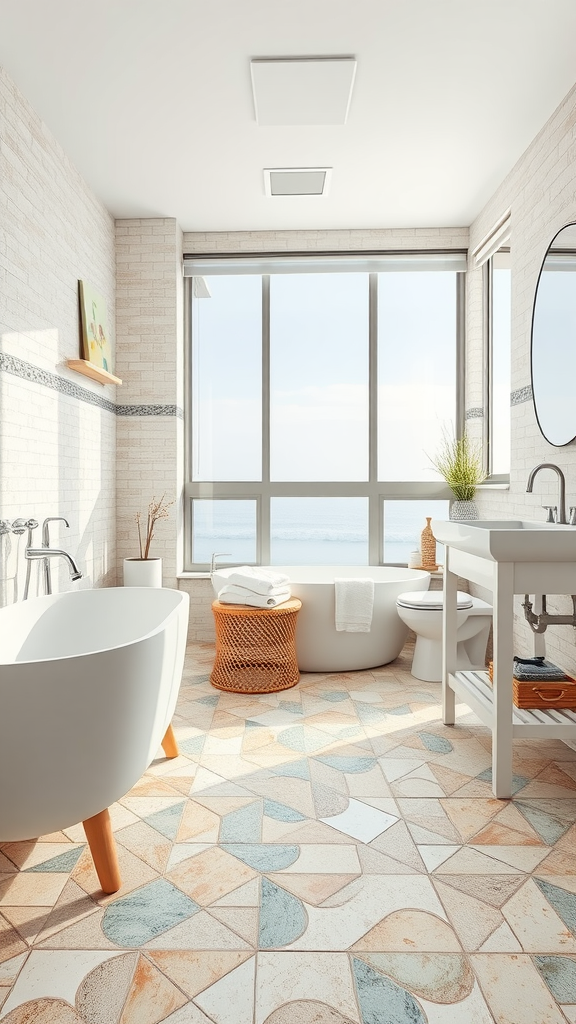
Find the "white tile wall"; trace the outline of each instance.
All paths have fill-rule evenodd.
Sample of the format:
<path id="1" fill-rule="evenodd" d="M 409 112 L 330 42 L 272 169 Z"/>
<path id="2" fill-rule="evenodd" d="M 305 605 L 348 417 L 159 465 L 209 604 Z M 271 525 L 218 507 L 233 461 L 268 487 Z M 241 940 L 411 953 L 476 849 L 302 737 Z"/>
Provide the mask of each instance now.
<path id="1" fill-rule="evenodd" d="M 114 388 L 104 388 L 66 369 L 65 359 L 79 357 L 78 279 L 87 279 L 106 298 L 110 325 L 114 325 L 114 222 L 4 70 L 0 69 L 0 222 L 3 230 L 0 251 L 0 351 L 78 384 L 88 392 L 114 400 Z M 69 518 L 70 531 L 53 524 L 54 547 L 59 542 L 77 558 L 85 577 L 77 586 L 99 586 L 115 582 L 115 415 L 111 412 L 0 370 L 0 517 L 11 519 L 19 515 L 40 519 L 53 514 Z M 70 586 L 65 568 L 54 566 L 54 590 Z"/>
<path id="2" fill-rule="evenodd" d="M 117 371 L 124 381 L 120 402 L 124 405 L 143 407 L 154 405 L 182 406 L 183 375 L 182 370 L 182 236 L 175 219 L 117 220 L 116 225 L 116 266 L 117 270 L 116 325 L 118 348 Z M 182 420 L 176 415 L 148 415 L 141 414 L 117 417 L 117 470 L 118 568 L 121 573 L 122 558 L 138 556 L 135 512 L 146 513 L 150 500 L 163 496 L 174 502 L 169 518 L 158 523 L 151 553 L 163 558 L 164 585 L 176 586 L 177 559 L 180 543 L 183 464 L 182 451 Z"/>
<path id="3" fill-rule="evenodd" d="M 576 91 L 574 87 L 531 144 L 470 228 L 470 246 L 472 250 L 509 207 L 512 215 L 511 257 L 512 263 L 512 390 L 530 385 L 530 337 L 532 309 L 537 278 L 546 249 L 553 236 L 564 224 L 576 220 Z M 543 518 L 542 504 L 556 504 L 557 486 L 553 473 L 538 476 L 532 495 L 524 493 L 529 469 L 541 461 L 550 461 L 559 465 L 566 473 L 568 504 L 576 504 L 576 443 L 555 449 L 539 433 L 531 401 L 511 408 L 512 436 L 511 484 L 509 492 L 483 491 L 480 501 L 481 515 L 486 518 L 508 517 Z M 468 352 L 469 386 L 467 406 L 481 405 L 481 271 L 471 270 L 468 276 Z M 574 631 L 568 626 L 547 629 L 547 654 L 568 670 L 576 671 L 576 647 Z M 518 654 L 529 653 L 531 638 L 518 601 L 516 608 L 515 646 Z M 571 600 L 564 596 L 549 601 L 549 610 L 571 611 Z"/>

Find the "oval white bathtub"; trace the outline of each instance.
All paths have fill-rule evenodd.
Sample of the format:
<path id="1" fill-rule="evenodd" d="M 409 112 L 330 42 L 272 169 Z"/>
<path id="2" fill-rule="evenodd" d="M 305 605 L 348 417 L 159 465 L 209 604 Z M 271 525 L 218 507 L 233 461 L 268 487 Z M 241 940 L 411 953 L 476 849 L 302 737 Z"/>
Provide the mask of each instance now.
<path id="1" fill-rule="evenodd" d="M 298 664 L 301 671 L 318 672 L 334 672 L 366 669 L 388 663 L 398 657 L 408 635 L 408 629 L 396 613 L 396 598 L 403 592 L 429 589 L 430 577 L 428 572 L 398 567 L 370 566 L 272 566 L 271 571 L 284 573 L 289 576 L 292 595 L 302 600 L 302 608 L 298 616 L 296 634 Z M 369 633 L 339 632 L 335 630 L 335 577 L 374 579 L 374 605 L 371 629 Z M 216 593 L 233 569 L 216 570 L 213 576 L 213 585 Z"/>
<path id="2" fill-rule="evenodd" d="M 0 779 L 0 841 L 27 839 L 54 832 L 96 815 L 130 790 L 154 758 L 174 712 L 183 670 L 189 603 L 186 593 L 168 589 L 104 588 L 38 598 L 0 610 Z"/>

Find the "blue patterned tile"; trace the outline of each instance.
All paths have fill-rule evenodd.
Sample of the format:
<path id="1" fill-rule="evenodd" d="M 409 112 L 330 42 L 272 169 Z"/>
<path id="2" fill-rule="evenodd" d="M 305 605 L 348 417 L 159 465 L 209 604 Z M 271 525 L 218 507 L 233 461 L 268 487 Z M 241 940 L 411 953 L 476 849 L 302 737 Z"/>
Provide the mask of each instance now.
<path id="1" fill-rule="evenodd" d="M 219 695 L 208 695 L 197 699 L 195 702 L 206 706 L 215 707 L 218 703 Z"/>
<path id="2" fill-rule="evenodd" d="M 377 764 L 377 760 L 372 757 L 357 756 L 329 755 L 319 757 L 315 759 L 341 772 L 351 774 L 363 773 L 372 770 Z"/>
<path id="3" fill-rule="evenodd" d="M 387 711 L 382 708 L 375 706 L 371 704 L 354 701 L 354 706 L 360 722 L 367 725 L 376 725 L 384 722 L 387 716 Z"/>
<path id="4" fill-rule="evenodd" d="M 515 801 L 515 806 L 532 826 L 544 842 L 548 845 L 553 846 L 568 830 L 571 826 L 571 824 L 562 820 L 554 815 L 521 801 Z"/>
<path id="5" fill-rule="evenodd" d="M 526 786 L 530 781 L 530 779 L 516 775 L 512 775 L 512 795 L 514 795 Z M 490 783 L 492 782 L 492 769 L 488 768 L 476 776 L 478 780 Z"/>
<path id="6" fill-rule="evenodd" d="M 549 956 L 535 956 L 534 961 L 540 973 L 557 1002 L 562 1003 L 573 1003 L 576 999 L 576 962 L 568 957 L 548 955 Z"/>
<path id="7" fill-rule="evenodd" d="M 178 741 L 180 752 L 190 755 L 201 755 L 206 739 L 206 735 L 202 733 L 202 735 L 191 737 L 187 739 Z"/>
<path id="8" fill-rule="evenodd" d="M 286 822 L 297 822 L 305 820 L 305 816 L 292 808 L 278 802 L 268 799 L 264 799 L 264 814 L 276 820 Z"/>
<path id="9" fill-rule="evenodd" d="M 299 847 L 295 845 L 271 844 L 230 844 L 222 847 L 228 852 L 256 870 L 263 872 L 274 872 L 288 867 L 295 862 L 299 855 Z"/>
<path id="10" fill-rule="evenodd" d="M 278 705 L 280 709 L 284 710 L 294 715 L 302 716 L 304 712 L 302 706 L 298 702 L 294 701 L 280 701 Z"/>
<path id="11" fill-rule="evenodd" d="M 419 732 L 418 735 L 427 750 L 439 753 L 449 753 L 453 751 L 453 746 L 451 742 L 443 737 L 437 735 L 433 733 L 423 732 Z"/>
<path id="12" fill-rule="evenodd" d="M 262 880 L 262 888 L 260 918 L 259 945 L 260 949 L 267 949 L 283 947 L 293 942 L 304 933 L 308 923 L 308 917 L 303 904 L 298 898 L 277 886 L 264 876 Z"/>
<path id="13" fill-rule="evenodd" d="M 194 915 L 201 909 L 195 902 L 174 886 L 164 879 L 158 879 L 134 892 L 110 904 L 106 909 L 102 922 L 102 929 L 107 938 L 118 946 L 137 947 Z"/>
<path id="14" fill-rule="evenodd" d="M 24 869 L 26 872 L 47 872 L 64 873 L 72 871 L 76 864 L 85 846 L 79 846 L 54 857 L 40 864 Z"/>
<path id="15" fill-rule="evenodd" d="M 412 711 L 408 704 L 404 704 L 396 707 L 387 709 L 388 714 L 399 716 L 403 716 L 412 714 Z"/>
<path id="16" fill-rule="evenodd" d="M 321 694 L 321 699 L 336 703 L 348 699 L 349 695 L 348 691 L 329 691 Z"/>
<path id="17" fill-rule="evenodd" d="M 180 821 L 186 801 L 182 801 L 146 816 L 143 820 L 145 821 L 168 839 L 174 841 L 176 838 Z"/>
<path id="18" fill-rule="evenodd" d="M 309 766 L 307 760 L 298 760 L 273 769 L 272 768 L 273 774 L 279 777 L 293 777 L 302 779 L 306 781 L 310 781 L 310 775 Z"/>
<path id="19" fill-rule="evenodd" d="M 535 877 L 534 880 L 543 894 L 574 936 L 576 936 L 576 895 L 568 891 L 541 878 Z"/>
<path id="20" fill-rule="evenodd" d="M 361 960 L 352 957 L 352 963 L 362 1021 L 362 1024 L 426 1024 L 427 1019 L 418 1003 L 409 992 Z"/>
<path id="21" fill-rule="evenodd" d="M 262 806 L 260 800 L 252 803 L 224 815 L 220 829 L 220 843 L 259 843 L 261 839 L 262 815 Z"/>

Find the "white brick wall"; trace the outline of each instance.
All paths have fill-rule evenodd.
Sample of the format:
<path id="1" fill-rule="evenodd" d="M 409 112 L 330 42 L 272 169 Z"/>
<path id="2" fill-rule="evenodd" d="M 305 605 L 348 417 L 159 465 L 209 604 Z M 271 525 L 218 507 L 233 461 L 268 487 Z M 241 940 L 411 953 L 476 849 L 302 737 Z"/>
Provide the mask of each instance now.
<path id="1" fill-rule="evenodd" d="M 185 232 L 183 236 L 184 253 L 238 253 L 249 252 L 352 251 L 357 252 L 374 250 L 467 249 L 469 241 L 469 228 L 382 229 L 285 231 L 195 232 Z"/>
<path id="2" fill-rule="evenodd" d="M 78 279 L 87 279 L 106 298 L 110 325 L 114 326 L 114 235 L 112 218 L 89 189 L 64 152 L 6 74 L 0 68 L 0 223 L 2 232 L 0 250 L 0 351 L 74 382 L 89 392 L 115 400 L 114 388 L 104 388 L 66 369 L 65 359 L 79 357 Z M 115 414 L 0 370 L 0 518 L 33 517 L 40 520 L 49 515 L 67 516 L 71 530 L 54 525 L 53 538 L 76 556 L 85 579 L 73 586 L 98 586 L 115 582 Z M 64 567 L 54 566 L 54 589 L 71 587 Z"/>
<path id="3" fill-rule="evenodd" d="M 511 250 L 512 272 L 512 390 L 530 384 L 530 337 L 532 309 L 537 278 L 548 245 L 554 235 L 563 225 L 576 219 L 576 86 L 568 95 L 523 155 L 470 228 L 470 248 L 474 248 L 507 209 L 511 209 L 512 223 Z M 539 475 L 532 495 L 524 493 L 529 469 L 543 460 L 559 464 L 566 474 L 568 504 L 576 504 L 576 444 L 555 448 L 545 441 L 538 429 L 531 401 L 512 407 L 512 455 L 510 492 L 484 491 L 480 501 L 481 515 L 486 518 L 517 517 L 542 519 L 545 515 L 540 505 L 556 503 L 557 483 L 553 473 Z M 481 271 L 472 269 L 468 276 L 468 351 L 469 385 L 467 406 L 481 405 Z M 570 671 L 576 671 L 576 646 L 574 632 L 569 626 L 548 629 L 546 635 L 548 655 Z M 517 600 L 515 642 L 517 654 L 530 652 L 531 637 Z M 549 602 L 549 610 L 571 611 L 571 600 L 564 595 Z"/>

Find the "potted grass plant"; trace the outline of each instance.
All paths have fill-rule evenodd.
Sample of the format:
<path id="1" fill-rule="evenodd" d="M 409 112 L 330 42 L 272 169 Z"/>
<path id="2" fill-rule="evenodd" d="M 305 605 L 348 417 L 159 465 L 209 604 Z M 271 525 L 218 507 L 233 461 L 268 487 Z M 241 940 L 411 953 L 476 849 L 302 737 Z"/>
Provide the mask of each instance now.
<path id="1" fill-rule="evenodd" d="M 170 509 L 174 502 L 165 500 L 164 493 L 158 501 L 154 496 L 149 505 L 145 521 L 141 512 L 137 512 L 135 516 L 140 556 L 125 558 L 123 564 L 123 576 L 124 586 L 153 587 L 162 588 L 162 558 L 150 554 L 156 523 L 160 520 L 168 517 Z"/>
<path id="2" fill-rule="evenodd" d="M 486 477 L 483 465 L 483 455 L 481 443 L 473 440 L 466 434 L 459 438 L 444 433 L 439 449 L 433 457 L 429 457 L 436 470 L 444 479 L 454 494 L 454 499 L 450 505 L 450 520 L 462 520 L 479 519 L 478 509 L 474 500 L 477 487 Z"/>

